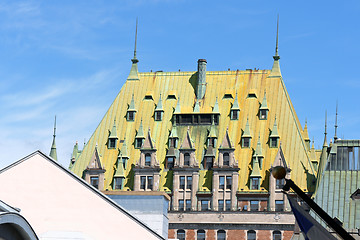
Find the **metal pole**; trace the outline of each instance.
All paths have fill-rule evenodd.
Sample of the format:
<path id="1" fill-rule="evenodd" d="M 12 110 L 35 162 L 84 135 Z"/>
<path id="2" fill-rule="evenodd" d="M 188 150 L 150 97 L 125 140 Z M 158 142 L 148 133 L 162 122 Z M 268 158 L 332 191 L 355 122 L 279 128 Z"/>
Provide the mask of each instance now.
<path id="1" fill-rule="evenodd" d="M 290 188 L 310 206 L 310 208 L 314 210 L 318 215 L 320 217 L 341 237 L 345 240 L 355 240 L 349 233 L 332 218 L 308 196 L 290 179 L 285 179 L 286 183 L 283 188 L 284 191 L 289 191 Z"/>

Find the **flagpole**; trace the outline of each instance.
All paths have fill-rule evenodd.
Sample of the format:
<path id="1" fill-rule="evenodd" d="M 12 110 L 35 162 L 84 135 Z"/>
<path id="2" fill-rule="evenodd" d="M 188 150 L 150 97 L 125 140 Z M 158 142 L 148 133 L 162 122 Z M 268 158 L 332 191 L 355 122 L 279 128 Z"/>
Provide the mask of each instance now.
<path id="1" fill-rule="evenodd" d="M 286 192 L 290 190 L 290 188 L 301 198 L 308 204 L 311 209 L 315 211 L 318 215 L 320 217 L 341 237 L 346 240 L 355 240 L 345 229 L 332 218 L 320 207 L 308 196 L 290 179 L 285 179 L 286 183 L 282 189 Z"/>

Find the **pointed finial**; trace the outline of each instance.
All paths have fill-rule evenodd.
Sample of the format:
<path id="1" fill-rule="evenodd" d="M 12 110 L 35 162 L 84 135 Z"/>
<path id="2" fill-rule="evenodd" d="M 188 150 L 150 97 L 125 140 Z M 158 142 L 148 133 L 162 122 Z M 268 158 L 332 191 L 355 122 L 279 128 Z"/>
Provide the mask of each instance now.
<path id="1" fill-rule="evenodd" d="M 136 54 L 137 40 L 137 34 L 138 22 L 138 18 L 136 18 L 136 26 L 135 39 L 134 54 L 134 59 L 136 59 Z"/>
<path id="2" fill-rule="evenodd" d="M 278 56 L 278 39 L 279 25 L 279 15 L 278 13 L 277 22 L 277 30 L 276 39 L 276 43 L 275 56 Z"/>
<path id="3" fill-rule="evenodd" d="M 325 111 L 325 125 L 324 140 L 323 147 L 327 146 L 327 111 Z"/>
<path id="4" fill-rule="evenodd" d="M 338 125 L 337 124 L 338 110 L 338 100 L 336 103 L 336 111 L 335 126 L 335 132 L 334 141 L 335 143 L 338 138 L 337 135 L 337 129 Z"/>
<path id="5" fill-rule="evenodd" d="M 57 161 L 57 154 L 55 141 L 56 135 L 56 116 L 55 114 L 54 129 L 53 140 L 50 152 L 49 156 L 50 154 L 50 158 L 51 157 L 55 160 Z"/>

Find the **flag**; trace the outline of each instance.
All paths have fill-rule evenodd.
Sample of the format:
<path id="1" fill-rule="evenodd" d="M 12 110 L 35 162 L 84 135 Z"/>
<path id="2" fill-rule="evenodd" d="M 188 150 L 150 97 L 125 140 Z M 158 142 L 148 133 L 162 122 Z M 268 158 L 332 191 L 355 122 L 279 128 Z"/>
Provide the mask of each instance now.
<path id="1" fill-rule="evenodd" d="M 306 240 L 338 240 L 322 226 L 307 212 L 292 198 L 288 196 L 288 198 L 292 211 L 301 230 Z"/>

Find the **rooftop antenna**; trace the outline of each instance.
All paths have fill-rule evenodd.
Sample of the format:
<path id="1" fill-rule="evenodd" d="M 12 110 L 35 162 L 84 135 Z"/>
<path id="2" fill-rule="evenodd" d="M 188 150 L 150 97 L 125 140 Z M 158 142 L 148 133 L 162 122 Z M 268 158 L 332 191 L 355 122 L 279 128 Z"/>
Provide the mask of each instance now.
<path id="1" fill-rule="evenodd" d="M 337 135 L 337 129 L 338 125 L 337 124 L 338 110 L 338 100 L 336 103 L 336 110 L 335 125 L 335 129 L 334 144 L 338 138 Z"/>

